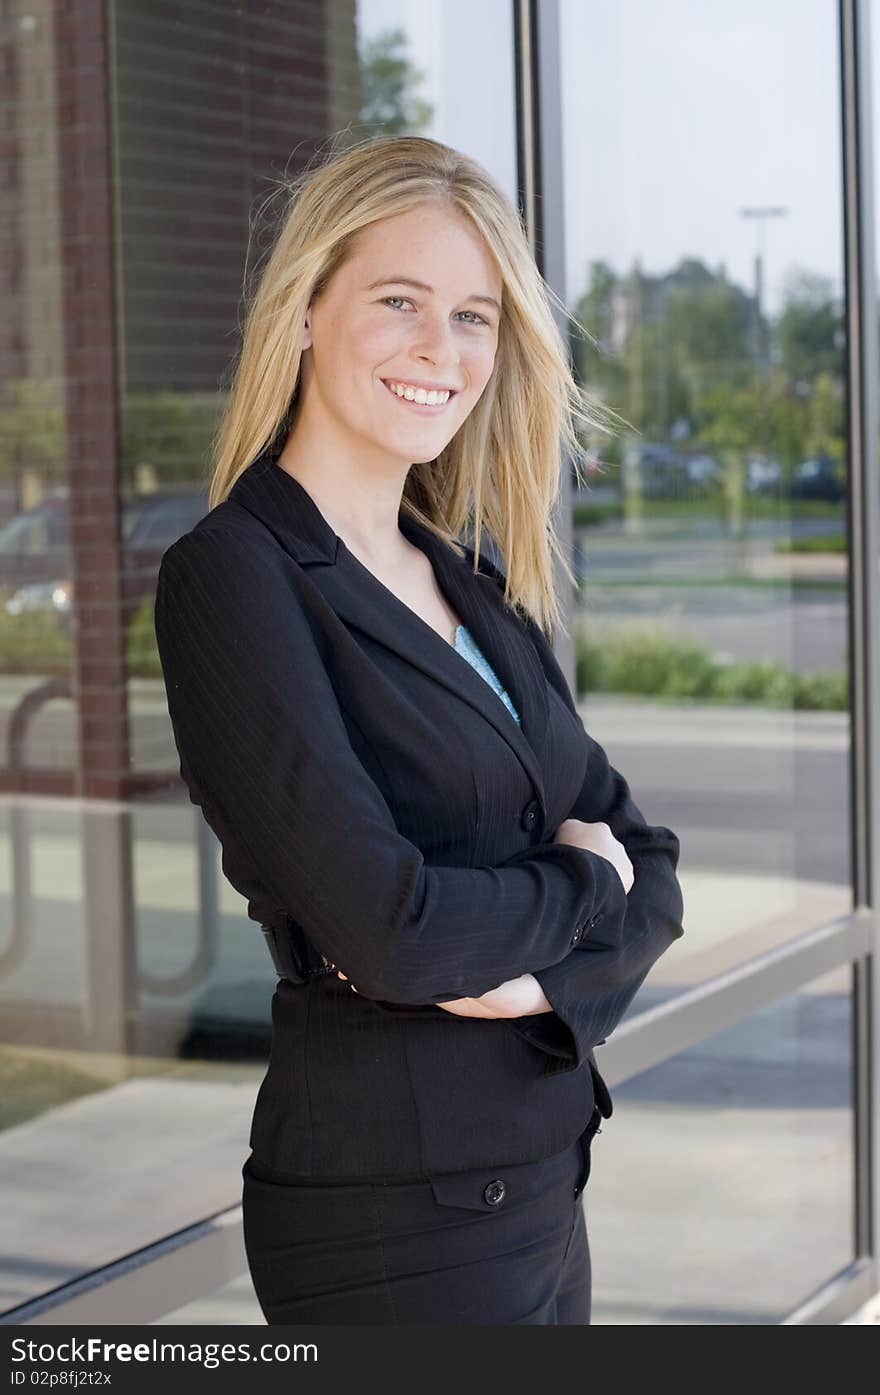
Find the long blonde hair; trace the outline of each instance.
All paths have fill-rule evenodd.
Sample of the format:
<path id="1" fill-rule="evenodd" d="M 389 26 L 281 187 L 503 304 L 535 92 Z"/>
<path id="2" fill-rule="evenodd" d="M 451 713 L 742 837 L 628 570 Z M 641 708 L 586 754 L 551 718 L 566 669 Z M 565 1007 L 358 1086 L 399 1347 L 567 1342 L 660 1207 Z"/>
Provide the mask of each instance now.
<path id="1" fill-rule="evenodd" d="M 507 577 L 505 602 L 528 613 L 547 631 L 563 621 L 554 586 L 553 555 L 573 584 L 575 579 L 553 526 L 552 511 L 559 494 L 564 458 L 572 460 L 579 475 L 583 449 L 577 431 L 608 430 L 603 419 L 611 410 L 588 400 L 571 373 L 566 348 L 551 311 L 551 298 L 568 314 L 544 281 L 533 258 L 518 212 L 484 169 L 470 157 L 435 140 L 417 136 L 377 137 L 354 144 L 288 182 L 289 202 L 282 226 L 251 298 L 229 396 L 213 444 L 214 465 L 208 498 L 211 509 L 224 500 L 238 477 L 264 449 L 280 449 L 289 428 L 299 381 L 302 337 L 307 309 L 344 261 L 357 234 L 370 225 L 434 200 L 469 215 L 496 262 L 503 285 L 498 345 L 492 376 L 474 409 L 436 460 L 412 465 L 405 483 L 401 507 L 459 551 L 463 530 L 472 526 L 476 556 L 485 526 L 503 555 Z"/>

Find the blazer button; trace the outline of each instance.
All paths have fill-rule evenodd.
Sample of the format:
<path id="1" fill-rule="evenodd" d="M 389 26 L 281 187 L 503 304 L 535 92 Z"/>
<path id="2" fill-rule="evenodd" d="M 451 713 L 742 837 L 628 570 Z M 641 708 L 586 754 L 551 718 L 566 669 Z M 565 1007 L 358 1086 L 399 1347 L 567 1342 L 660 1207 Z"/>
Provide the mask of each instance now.
<path id="1" fill-rule="evenodd" d="M 522 827 L 527 831 L 531 831 L 536 826 L 539 810 L 539 805 L 537 801 L 531 801 L 525 808 L 522 813 L 521 822 Z"/>
<path id="2" fill-rule="evenodd" d="M 485 1187 L 483 1195 L 486 1202 L 492 1205 L 500 1204 L 506 1193 L 506 1185 L 502 1180 L 496 1179 L 491 1182 Z"/>
<path id="3" fill-rule="evenodd" d="M 580 940 L 582 929 L 579 925 L 575 930 L 571 937 L 570 943 L 574 945 Z"/>
<path id="4" fill-rule="evenodd" d="M 598 925 L 604 918 L 604 913 L 601 912 L 596 915 L 590 920 L 590 926 L 592 927 Z"/>

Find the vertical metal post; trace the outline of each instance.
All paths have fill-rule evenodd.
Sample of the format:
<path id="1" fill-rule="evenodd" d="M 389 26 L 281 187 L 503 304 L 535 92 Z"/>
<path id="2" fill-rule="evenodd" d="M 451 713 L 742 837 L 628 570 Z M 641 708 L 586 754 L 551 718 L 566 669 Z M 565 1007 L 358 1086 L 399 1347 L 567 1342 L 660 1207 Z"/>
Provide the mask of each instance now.
<path id="1" fill-rule="evenodd" d="M 517 120 L 517 147 L 520 208 L 533 254 L 544 279 L 561 302 L 565 304 L 565 241 L 562 91 L 560 71 L 561 53 L 559 0 L 514 0 L 514 52 Z M 568 634 L 557 632 L 553 649 L 571 687 L 575 690 L 575 659 L 571 623 L 574 599 L 559 567 L 556 582 Z M 565 555 L 570 559 L 573 547 L 571 469 L 568 460 L 561 462 L 563 471 L 555 528 Z M 564 341 L 568 342 L 568 321 L 556 306 L 552 308 Z"/>
<path id="2" fill-rule="evenodd" d="M 873 169 L 869 0 L 839 0 L 840 24 L 848 398 L 847 438 L 849 471 L 849 641 L 852 706 L 851 789 L 854 906 L 873 908 L 872 952 L 857 961 L 854 974 L 855 1134 L 856 1186 L 855 1213 L 855 1254 L 873 1256 L 876 1268 L 880 1246 L 880 1073 L 877 1069 L 880 941 L 876 903 L 880 878 L 880 843 L 878 839 L 878 799 L 880 795 L 880 571 L 880 481 L 878 477 L 878 351 L 874 188 Z"/>
<path id="3" fill-rule="evenodd" d="M 536 221 L 538 214 L 537 184 L 540 137 L 536 110 L 537 96 L 537 76 L 535 72 L 534 28 L 536 23 L 535 11 L 537 0 L 513 0 L 514 77 L 519 205 L 529 242 L 534 252 L 537 244 Z"/>

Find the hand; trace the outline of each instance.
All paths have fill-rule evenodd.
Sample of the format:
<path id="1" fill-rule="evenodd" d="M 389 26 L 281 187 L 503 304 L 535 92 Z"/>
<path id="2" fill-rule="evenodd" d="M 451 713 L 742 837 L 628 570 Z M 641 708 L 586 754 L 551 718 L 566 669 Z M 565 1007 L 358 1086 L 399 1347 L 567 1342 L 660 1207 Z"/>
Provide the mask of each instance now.
<path id="1" fill-rule="evenodd" d="M 478 998 L 462 998 L 435 1005 L 456 1015 L 489 1019 L 510 1018 L 553 1011 L 537 980 L 530 974 L 524 974 L 516 979 L 507 981 Z M 337 970 L 338 978 L 348 981 L 348 976 Z M 357 992 L 354 984 L 350 983 L 353 992 Z"/>
<path id="2" fill-rule="evenodd" d="M 463 998 L 437 1004 L 441 1008 L 456 1015 L 496 1019 L 517 1017 L 554 1011 L 533 974 L 527 973 L 505 983 L 477 998 Z"/>
<path id="3" fill-rule="evenodd" d="M 606 822 L 587 822 L 570 817 L 560 824 L 553 841 L 579 847 L 597 854 L 611 862 L 621 879 L 625 892 L 629 892 L 634 882 L 634 869 L 623 845 L 615 836 Z"/>

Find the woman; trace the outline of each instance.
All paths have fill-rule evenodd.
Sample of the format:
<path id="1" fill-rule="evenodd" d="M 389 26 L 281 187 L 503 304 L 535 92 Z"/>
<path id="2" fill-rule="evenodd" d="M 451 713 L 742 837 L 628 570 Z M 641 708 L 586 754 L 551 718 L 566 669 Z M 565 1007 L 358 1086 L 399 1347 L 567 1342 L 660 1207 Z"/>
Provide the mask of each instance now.
<path id="1" fill-rule="evenodd" d="M 209 513 L 164 554 L 156 595 L 156 629 L 182 777 L 223 845 L 223 870 L 265 932 L 280 979 L 272 1002 L 272 1056 L 256 1102 L 242 1197 L 246 1248 L 256 1293 L 268 1322 L 586 1324 L 590 1321 L 590 1259 L 581 1196 L 589 1171 L 591 1138 L 612 1105 L 591 1051 L 612 1032 L 655 960 L 682 933 L 677 836 L 644 820 L 624 780 L 584 729 L 545 632 L 559 617 L 553 586 L 552 506 L 559 488 L 560 450 L 578 451 L 577 426 L 590 423 L 516 211 L 476 162 L 430 139 L 403 137 L 364 142 L 303 176 L 249 310 L 239 365 L 219 436 Z M 506 573 L 479 550 L 483 525 L 507 559 Z M 460 541 L 473 518 L 475 547 Z"/>

